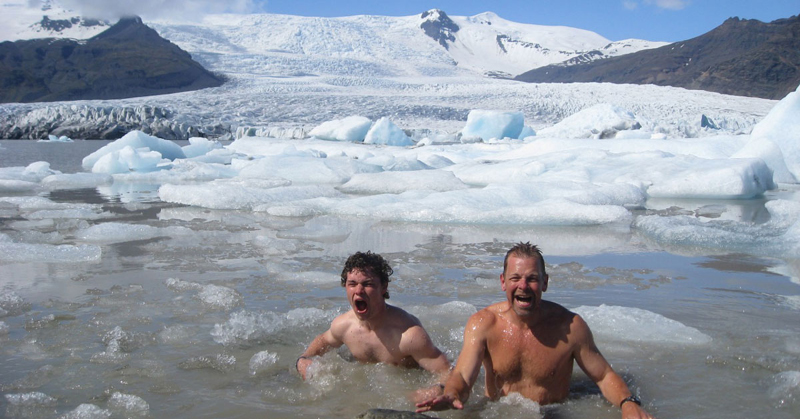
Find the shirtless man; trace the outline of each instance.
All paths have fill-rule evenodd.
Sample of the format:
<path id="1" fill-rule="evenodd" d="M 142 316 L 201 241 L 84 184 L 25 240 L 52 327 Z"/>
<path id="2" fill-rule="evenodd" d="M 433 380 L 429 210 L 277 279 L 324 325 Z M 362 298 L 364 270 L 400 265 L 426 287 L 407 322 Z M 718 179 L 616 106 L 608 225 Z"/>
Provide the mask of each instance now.
<path id="1" fill-rule="evenodd" d="M 465 328 L 463 346 L 455 367 L 447 381 L 442 395 L 417 404 L 417 412 L 451 409 L 462 409 L 476 380 L 482 363 L 485 369 L 486 395 L 493 400 L 515 392 L 543 405 L 564 401 L 568 395 L 574 361 L 596 383 L 607 400 L 621 408 L 622 418 L 653 418 L 640 407 L 640 401 L 632 395 L 624 381 L 616 374 L 595 345 L 590 329 L 580 316 L 555 303 L 542 300 L 542 293 L 547 290 L 548 279 L 543 258 L 538 248 L 530 243 L 519 243 L 509 250 L 504 261 L 504 270 L 500 277 L 501 286 L 508 300 L 490 306 L 471 316 Z"/>
<path id="2" fill-rule="evenodd" d="M 442 383 L 450 369 L 450 363 L 447 358 L 433 343 L 418 319 L 404 310 L 387 304 L 389 277 L 394 271 L 379 254 L 358 252 L 349 257 L 341 274 L 341 284 L 346 290 L 347 299 L 352 309 L 334 319 L 329 329 L 315 338 L 297 361 L 296 368 L 305 381 L 314 357 L 319 356 L 344 344 L 358 361 L 365 363 L 384 363 L 406 367 L 421 367 L 437 375 L 438 383 Z M 441 393 L 443 385 L 437 384 L 430 389 L 418 391 L 417 400 Z"/>

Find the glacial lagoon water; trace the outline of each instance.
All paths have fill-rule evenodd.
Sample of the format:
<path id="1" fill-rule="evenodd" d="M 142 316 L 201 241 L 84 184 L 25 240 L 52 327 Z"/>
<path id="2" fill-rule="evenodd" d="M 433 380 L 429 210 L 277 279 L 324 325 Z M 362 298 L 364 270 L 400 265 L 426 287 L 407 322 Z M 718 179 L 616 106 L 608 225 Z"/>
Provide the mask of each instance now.
<path id="1" fill-rule="evenodd" d="M 360 249 L 382 253 L 395 268 L 389 301 L 416 314 L 451 360 L 458 356 L 464 322 L 474 311 L 503 298 L 498 279 L 505 250 L 519 239 L 542 245 L 552 282 L 545 296 L 581 313 L 590 323 L 601 351 L 658 418 L 800 418 L 800 288 L 789 261 L 748 254 L 721 254 L 700 249 L 658 248 L 627 232 L 597 227 L 513 227 L 391 223 L 333 217 L 274 217 L 265 213 L 206 209 L 160 202 L 156 185 L 129 185 L 124 188 L 57 190 L 37 194 L 58 203 L 92 204 L 102 209 L 103 217 L 88 222 L 109 225 L 102 238 L 74 237 L 78 230 L 67 218 L 48 222 L 23 217 L 9 205 L 0 205 L 0 232 L 16 241 L 33 244 L 98 243 L 100 257 L 60 263 L 53 255 L 31 252 L 0 263 L 0 417 L 173 417 L 258 417 L 281 418 L 352 417 L 370 408 L 413 409 L 407 394 L 431 381 L 424 372 L 350 362 L 344 350 L 326 355 L 315 367 L 314 379 L 302 383 L 293 364 L 308 342 L 348 307 L 337 276 L 347 255 Z M 483 399 L 480 379 L 465 411 L 432 414 L 444 418 L 617 418 L 620 411 L 603 400 L 595 386 L 576 367 L 571 398 L 565 403 L 542 407 L 512 395 L 494 403 Z M 105 142 L 47 143 L 0 141 L 0 167 L 23 166 L 43 159 L 54 169 L 67 173 L 80 172 L 80 160 Z M 741 202 L 741 211 L 757 219 L 761 202 Z M 155 227 L 164 234 L 149 234 Z"/>

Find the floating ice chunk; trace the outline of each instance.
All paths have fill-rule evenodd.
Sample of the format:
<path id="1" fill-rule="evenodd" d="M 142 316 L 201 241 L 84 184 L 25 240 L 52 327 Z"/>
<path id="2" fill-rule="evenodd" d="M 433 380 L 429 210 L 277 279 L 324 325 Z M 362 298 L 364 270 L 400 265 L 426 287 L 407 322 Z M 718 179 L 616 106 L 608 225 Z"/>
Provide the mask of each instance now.
<path id="1" fill-rule="evenodd" d="M 126 146 L 117 151 L 113 151 L 100 157 L 90 170 L 94 173 L 120 174 L 132 172 L 151 172 L 161 170 L 162 166 L 169 163 L 169 160 L 165 160 L 159 152 L 144 148 L 135 149 L 129 146 Z"/>
<path id="2" fill-rule="evenodd" d="M 39 142 L 62 143 L 69 143 L 74 142 L 72 139 L 66 136 L 57 136 L 50 134 L 52 135 L 48 135 L 48 139 L 46 140 L 41 139 L 37 141 Z"/>
<path id="3" fill-rule="evenodd" d="M 713 249 L 723 249 L 730 252 L 741 251 L 757 251 L 763 254 L 788 254 L 797 257 L 800 252 L 800 203 L 783 200 L 773 200 L 764 204 L 770 215 L 770 221 L 756 226 L 751 221 L 737 222 L 726 220 L 705 220 L 692 216 L 639 216 L 632 225 L 643 234 L 666 245 L 677 246 L 701 246 Z"/>
<path id="4" fill-rule="evenodd" d="M 63 203 L 58 203 L 46 198 L 36 196 L 38 197 L 4 197 L 0 198 L 3 202 L 7 202 L 18 206 L 21 211 L 31 211 L 47 209 L 50 210 L 75 209 L 100 209 L 101 207 L 97 205 L 87 204 Z"/>
<path id="5" fill-rule="evenodd" d="M 480 138 L 484 140 L 509 138 L 516 139 L 520 137 L 524 127 L 524 114 L 521 112 L 508 112 L 485 110 L 471 110 L 468 115 L 466 124 L 462 131 L 462 138 Z"/>
<path id="6" fill-rule="evenodd" d="M 236 152 L 227 148 L 222 148 L 220 149 L 213 149 L 202 155 L 191 158 L 192 161 L 229 165 L 235 158 L 245 158 L 245 155 Z"/>
<path id="7" fill-rule="evenodd" d="M 278 359 L 278 355 L 274 353 L 267 351 L 262 351 L 257 353 L 252 356 L 249 362 L 249 366 L 250 374 L 254 376 L 267 371 L 277 363 Z"/>
<path id="8" fill-rule="evenodd" d="M 648 188 L 647 193 L 650 197 L 659 198 L 694 198 L 717 199 L 748 199 L 761 195 L 768 190 L 775 188 L 772 177 L 772 170 L 760 159 L 747 159 L 733 159 L 705 160 L 695 168 L 678 173 Z"/>
<path id="9" fill-rule="evenodd" d="M 413 140 L 405 134 L 406 133 L 390 120 L 386 117 L 382 117 L 374 123 L 367 133 L 364 139 L 364 143 L 371 144 L 375 144 L 395 146 L 409 146 L 414 145 Z"/>
<path id="10" fill-rule="evenodd" d="M 346 183 L 338 188 L 341 192 L 360 194 L 373 194 L 388 193 L 397 194 L 411 190 L 427 190 L 441 192 L 445 191 L 465 189 L 470 188 L 451 172 L 438 170 L 427 170 L 423 171 L 395 172 L 385 172 L 370 174 L 356 174 Z"/>
<path id="11" fill-rule="evenodd" d="M 3 321 L 0 321 L 0 337 L 9 335 L 8 334 L 10 329 L 8 325 Z M 7 313 L 4 309 L 0 309 L 0 317 L 4 317 Z"/>
<path id="12" fill-rule="evenodd" d="M 619 341 L 630 341 L 648 343 L 683 345 L 704 345 L 710 343 L 712 339 L 696 329 L 660 315 L 646 310 L 631 307 L 611 306 L 603 304 L 598 307 L 582 306 L 572 310 L 584 318 L 595 334 Z"/>
<path id="13" fill-rule="evenodd" d="M 551 127 L 539 130 L 538 137 L 564 138 L 572 139 L 589 138 L 602 139 L 615 137 L 617 132 L 625 130 L 635 130 L 642 127 L 632 112 L 607 103 L 601 103 L 582 110 L 568 117 Z"/>
<path id="14" fill-rule="evenodd" d="M 732 155 L 731 158 L 757 158 L 763 160 L 773 172 L 773 178 L 774 182 L 785 183 L 797 183 L 795 176 L 790 172 L 783 154 L 779 146 L 770 140 L 762 138 L 749 141 L 742 149 Z"/>
<path id="15" fill-rule="evenodd" d="M 333 197 L 342 195 L 331 186 L 321 185 L 293 186 L 277 187 L 289 184 L 284 180 L 255 181 L 247 179 L 243 180 L 225 181 L 217 180 L 204 185 L 177 185 L 167 184 L 160 187 L 159 196 L 163 201 L 216 209 L 253 209 L 260 204 L 273 204 L 319 197 Z"/>
<path id="16" fill-rule="evenodd" d="M 249 162 L 234 162 L 235 167 L 240 167 L 239 176 L 246 179 L 250 178 L 267 179 L 281 178 L 289 180 L 294 184 L 304 183 L 325 184 L 340 184 L 345 182 L 354 175 L 360 173 L 373 173 L 382 171 L 381 167 L 358 160 L 346 158 L 321 158 L 308 154 L 302 155 L 291 155 L 269 156 Z"/>
<path id="17" fill-rule="evenodd" d="M 5 394 L 5 398 L 10 405 L 20 407 L 51 407 L 56 405 L 57 401 L 56 399 L 41 392 L 32 392 L 28 393 Z"/>
<path id="18" fill-rule="evenodd" d="M 17 243 L 0 242 L 0 263 L 27 263 L 31 262 L 50 263 L 70 263 L 93 262 L 100 261 L 102 253 L 100 247 L 93 245 L 60 245 Z"/>
<path id="19" fill-rule="evenodd" d="M 60 419 L 101 419 L 110 418 L 112 414 L 111 410 L 103 409 L 93 404 L 84 403 L 80 405 L 75 409 L 61 416 Z"/>
<path id="20" fill-rule="evenodd" d="M 202 285 L 198 283 L 186 281 L 175 278 L 168 278 L 165 283 L 167 287 L 173 290 L 177 291 L 198 290 L 202 289 Z"/>
<path id="21" fill-rule="evenodd" d="M 94 220 L 108 217 L 109 213 L 98 212 L 96 207 L 86 207 L 68 208 L 62 209 L 52 209 L 35 211 L 25 215 L 26 218 L 30 220 L 42 220 L 49 219 Z"/>
<path id="22" fill-rule="evenodd" d="M 113 410 L 120 411 L 124 416 L 128 417 L 133 416 L 133 417 L 148 416 L 150 408 L 148 403 L 139 396 L 116 392 L 114 392 L 108 402 L 108 407 Z"/>
<path id="23" fill-rule="evenodd" d="M 26 181 L 20 180 L 16 180 L 0 179 L 0 193 L 16 193 L 31 192 L 35 192 L 41 189 L 41 186 L 37 183 Z"/>
<path id="24" fill-rule="evenodd" d="M 83 159 L 82 165 L 85 170 L 91 170 L 98 161 L 104 156 L 113 152 L 118 152 L 124 148 L 129 147 L 134 150 L 144 148 L 159 153 L 164 159 L 173 160 L 186 157 L 180 146 L 170 141 L 147 135 L 140 131 L 132 131 L 121 138 L 101 148 Z"/>
<path id="25" fill-rule="evenodd" d="M 23 179 L 35 179 L 40 181 L 46 177 L 52 175 L 56 174 L 60 174 L 61 172 L 50 169 L 50 163 L 41 161 L 29 164 L 24 170 L 23 173 Z"/>
<path id="26" fill-rule="evenodd" d="M 61 173 L 61 172 L 50 169 L 50 164 L 47 162 L 40 161 L 32 163 L 25 167 L 6 167 L 0 168 L 0 180 L 7 181 L 20 181 L 24 182 L 37 183 L 48 176 Z"/>
<path id="27" fill-rule="evenodd" d="M 114 181 L 111 175 L 103 173 L 76 173 L 72 174 L 63 174 L 51 175 L 43 179 L 41 185 L 51 190 L 64 189 L 71 189 L 94 188 L 98 186 L 111 184 Z"/>
<path id="28" fill-rule="evenodd" d="M 372 125 L 372 121 L 368 118 L 360 116 L 350 116 L 345 118 L 333 120 L 325 122 L 314 128 L 309 133 L 310 136 L 325 140 L 338 141 L 363 142 L 369 130 Z"/>
<path id="29" fill-rule="evenodd" d="M 443 192 L 411 191 L 396 195 L 387 194 L 361 197 L 335 202 L 323 210 L 332 214 L 344 216 L 359 216 L 390 221 L 453 223 L 555 225 L 596 225 L 614 223 L 630 223 L 632 214 L 623 206 L 644 203 L 644 196 L 640 188 L 627 184 L 562 184 L 492 184 L 486 187 Z"/>
<path id="30" fill-rule="evenodd" d="M 222 144 L 217 141 L 209 140 L 205 138 L 197 137 L 192 137 L 188 139 L 189 145 L 182 147 L 182 150 L 186 158 L 192 158 L 205 155 L 211 151 L 222 148 Z"/>
<path id="31" fill-rule="evenodd" d="M 234 289 L 227 287 L 210 284 L 205 285 L 173 278 L 169 278 L 166 282 L 168 288 L 178 291 L 196 290 L 198 292 L 196 296 L 202 303 L 215 309 L 229 310 L 242 303 L 242 298 L 240 293 Z"/>
<path id="32" fill-rule="evenodd" d="M 521 131 L 518 137 L 518 139 L 527 139 L 525 138 L 536 136 L 536 131 L 531 127 L 527 125 L 525 125 Z"/>
<path id="33" fill-rule="evenodd" d="M 781 150 L 787 167 L 796 179 L 800 179 L 800 117 L 800 87 L 795 91 L 790 93 L 773 107 L 764 119 L 754 126 L 751 135 L 752 141 L 768 140 L 776 144 Z"/>
<path id="34" fill-rule="evenodd" d="M 75 234 L 76 239 L 93 243 L 115 243 L 142 240 L 147 240 L 159 237 L 168 237 L 188 235 L 193 234 L 191 230 L 180 226 L 176 226 L 160 228 L 147 225 L 121 223 L 115 222 L 109 222 L 107 223 L 97 224 L 85 229 L 77 231 Z"/>

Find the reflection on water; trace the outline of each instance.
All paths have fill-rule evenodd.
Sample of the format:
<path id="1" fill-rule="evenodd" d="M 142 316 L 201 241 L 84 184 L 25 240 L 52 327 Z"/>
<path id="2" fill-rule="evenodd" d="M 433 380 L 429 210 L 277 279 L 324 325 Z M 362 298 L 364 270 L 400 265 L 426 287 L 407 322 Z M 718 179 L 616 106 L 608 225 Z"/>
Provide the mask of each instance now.
<path id="1" fill-rule="evenodd" d="M 294 370 L 294 362 L 305 346 L 348 306 L 338 276 L 346 256 L 359 249 L 383 253 L 395 269 L 389 301 L 417 315 L 452 361 L 459 353 L 465 320 L 477 310 L 505 297 L 498 284 L 504 252 L 516 241 L 529 240 L 543 247 L 552 281 L 545 297 L 586 314 L 602 352 L 658 417 L 754 417 L 797 418 L 800 414 L 800 346 L 795 262 L 750 255 L 669 254 L 622 229 L 611 227 L 566 228 L 382 223 L 335 217 L 276 217 L 265 213 L 211 210 L 160 203 L 151 186 L 122 185 L 107 188 L 51 191 L 46 196 L 54 202 L 88 204 L 95 218 L 34 219 L 17 204 L 0 206 L 0 262 L 0 414 L 9 417 L 54 417 L 76 410 L 120 417 L 252 417 L 289 418 L 352 417 L 370 408 L 411 409 L 408 393 L 431 382 L 426 372 L 350 362 L 345 352 L 327 354 L 314 367 L 314 378 L 305 384 Z M 619 410 L 607 403 L 577 368 L 569 401 L 544 408 L 514 395 L 492 403 L 481 396 L 481 378 L 465 411 L 438 413 L 443 418 L 545 417 L 550 418 L 618 418 Z M 726 202 L 682 209 L 715 219 L 740 211 L 735 216 L 762 222 L 756 204 Z M 96 246 L 101 256 L 87 259 L 69 256 L 60 245 Z"/>

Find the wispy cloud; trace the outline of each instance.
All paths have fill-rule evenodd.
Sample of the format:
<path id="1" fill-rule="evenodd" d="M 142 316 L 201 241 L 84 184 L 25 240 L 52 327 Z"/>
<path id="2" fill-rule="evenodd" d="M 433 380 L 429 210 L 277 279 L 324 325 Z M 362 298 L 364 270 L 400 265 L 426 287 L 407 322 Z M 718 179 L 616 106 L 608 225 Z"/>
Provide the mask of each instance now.
<path id="1" fill-rule="evenodd" d="M 638 8 L 640 4 L 651 6 L 654 6 L 659 9 L 670 10 L 681 10 L 687 7 L 692 2 L 689 0 L 623 0 L 622 3 L 624 8 L 630 10 L 634 10 Z"/>
<path id="2" fill-rule="evenodd" d="M 199 18 L 206 14 L 217 13 L 248 13 L 256 10 L 255 1 L 251 0 L 117 0 L 113 1 L 103 0 L 59 0 L 58 3 L 64 7 L 75 11 L 85 17 L 114 20 L 124 16 L 136 15 L 145 18 L 174 18 L 182 20 L 187 20 Z M 29 5 L 34 6 L 41 5 L 42 0 L 28 0 Z"/>
<path id="3" fill-rule="evenodd" d="M 685 8 L 690 4 L 690 0 L 645 0 L 645 3 L 654 5 L 659 8 L 663 9 L 672 10 L 681 10 Z"/>

